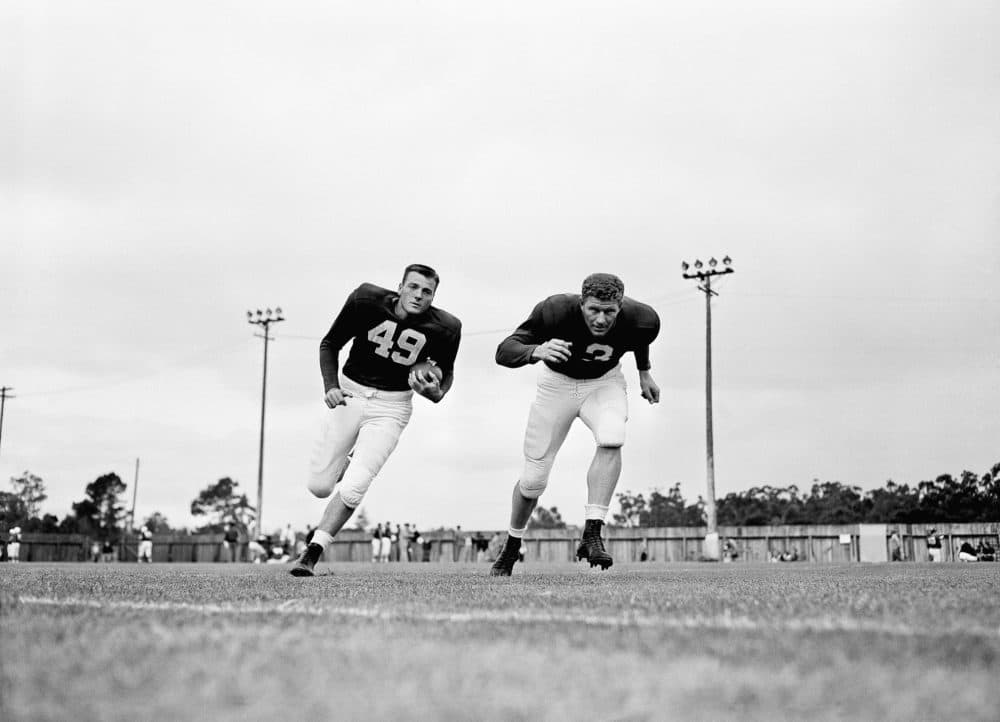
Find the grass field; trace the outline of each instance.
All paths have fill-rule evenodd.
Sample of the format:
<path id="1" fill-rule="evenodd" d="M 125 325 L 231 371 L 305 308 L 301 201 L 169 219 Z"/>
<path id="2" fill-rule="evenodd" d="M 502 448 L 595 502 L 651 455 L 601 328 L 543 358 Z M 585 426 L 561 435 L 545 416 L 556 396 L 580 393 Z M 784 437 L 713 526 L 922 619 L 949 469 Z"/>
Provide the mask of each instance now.
<path id="1" fill-rule="evenodd" d="M 604 574 L 581 565 L 518 565 L 511 579 L 490 579 L 487 565 L 367 564 L 321 565 L 315 579 L 293 579 L 284 565 L 184 565 L 8 564 L 0 566 L 0 714 L 3 720 L 406 720 L 888 719 L 997 720 L 1000 713 L 1000 563 L 861 565 L 646 564 L 617 566 Z"/>

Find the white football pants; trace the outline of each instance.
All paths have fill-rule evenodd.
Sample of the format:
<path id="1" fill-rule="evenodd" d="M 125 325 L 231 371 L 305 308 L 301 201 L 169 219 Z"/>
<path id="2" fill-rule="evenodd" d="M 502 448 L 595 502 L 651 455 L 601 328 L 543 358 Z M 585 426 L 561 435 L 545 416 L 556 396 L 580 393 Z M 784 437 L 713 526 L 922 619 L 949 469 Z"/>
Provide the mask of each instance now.
<path id="1" fill-rule="evenodd" d="M 354 395 L 346 399 L 346 404 L 324 411 L 320 434 L 315 444 L 310 466 L 308 487 L 313 494 L 321 498 L 329 496 L 339 481 L 339 496 L 347 507 L 358 508 L 371 483 L 394 449 L 412 414 L 412 391 L 384 391 L 358 384 L 342 375 L 341 388 Z"/>
<path id="2" fill-rule="evenodd" d="M 537 498 L 545 489 L 554 460 L 574 420 L 579 417 L 591 431 L 598 446 L 621 447 L 625 440 L 625 428 L 627 417 L 627 385 L 619 365 L 596 379 L 580 380 L 555 372 L 542 363 L 538 377 L 536 397 L 531 407 L 524 440 L 525 463 L 519 486 L 522 494 L 527 498 Z"/>

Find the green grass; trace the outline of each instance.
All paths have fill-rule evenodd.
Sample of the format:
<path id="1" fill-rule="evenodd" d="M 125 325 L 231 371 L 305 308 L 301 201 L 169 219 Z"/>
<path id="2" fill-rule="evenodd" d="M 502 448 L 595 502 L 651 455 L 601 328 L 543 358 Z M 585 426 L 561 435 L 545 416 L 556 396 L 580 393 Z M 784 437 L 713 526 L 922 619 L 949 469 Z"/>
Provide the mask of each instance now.
<path id="1" fill-rule="evenodd" d="M 1000 564 L 790 565 L 651 564 L 616 567 L 604 574 L 578 565 L 518 565 L 512 579 L 490 579 L 485 565 L 322 565 L 316 579 L 293 579 L 284 565 L 7 565 L 0 569 L 0 718 L 8 720 L 281 719 L 443 720 L 763 719 L 997 719 L 1000 702 Z"/>

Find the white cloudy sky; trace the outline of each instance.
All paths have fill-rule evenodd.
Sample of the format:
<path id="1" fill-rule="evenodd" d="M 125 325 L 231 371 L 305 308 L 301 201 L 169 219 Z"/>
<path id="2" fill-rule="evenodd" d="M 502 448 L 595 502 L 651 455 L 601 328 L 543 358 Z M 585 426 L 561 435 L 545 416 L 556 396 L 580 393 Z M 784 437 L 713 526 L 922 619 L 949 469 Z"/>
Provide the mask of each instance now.
<path id="1" fill-rule="evenodd" d="M 114 470 L 132 486 L 135 458 L 141 458 L 137 514 L 161 511 L 175 524 L 189 524 L 189 502 L 208 484 L 230 475 L 255 499 L 263 344 L 245 320 L 245 309 L 281 305 L 287 317 L 270 348 L 264 526 L 315 522 L 324 504 L 308 496 L 303 477 L 322 404 L 317 345 L 349 291 L 363 280 L 393 287 L 407 262 L 429 263 L 443 276 L 436 303 L 462 318 L 466 330 L 451 395 L 438 407 L 419 399 L 414 419 L 364 504 L 372 520 L 503 528 L 536 372 L 496 367 L 494 347 L 547 294 L 577 290 L 583 275 L 598 270 L 619 273 L 630 295 L 653 304 L 664 324 L 651 356 L 664 401 L 650 408 L 639 397 L 633 360 L 625 359 L 633 409 L 621 488 L 642 491 L 679 483 L 690 500 L 704 491 L 704 301 L 678 268 L 682 260 L 730 253 L 738 272 L 726 278 L 713 305 L 718 495 L 764 483 L 809 485 L 814 476 L 871 487 L 987 468 L 1000 457 L 1000 6 L 993 2 L 465 2 L 15 2 L 0 8 L 0 384 L 16 389 L 4 415 L 0 480 L 30 469 L 48 484 L 46 511 L 63 516 L 95 477 Z M 562 450 L 543 502 L 579 523 L 592 441 L 580 425 Z"/>

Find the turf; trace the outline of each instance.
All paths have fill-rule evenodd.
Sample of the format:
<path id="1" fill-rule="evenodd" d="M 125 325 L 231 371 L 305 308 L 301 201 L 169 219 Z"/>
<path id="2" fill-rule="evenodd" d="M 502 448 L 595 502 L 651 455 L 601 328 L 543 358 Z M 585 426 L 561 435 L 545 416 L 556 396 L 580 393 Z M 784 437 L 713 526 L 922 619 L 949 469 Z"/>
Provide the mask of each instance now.
<path id="1" fill-rule="evenodd" d="M 604 574 L 577 564 L 518 566 L 512 579 L 489 578 L 486 565 L 368 564 L 321 565 L 315 579 L 292 578 L 284 565 L 7 565 L 0 566 L 0 717 L 7 720 L 266 719 L 464 720 L 857 719 L 932 719 L 995 720 L 1000 706 L 1000 564 L 790 565 L 650 564 L 616 567 Z"/>

